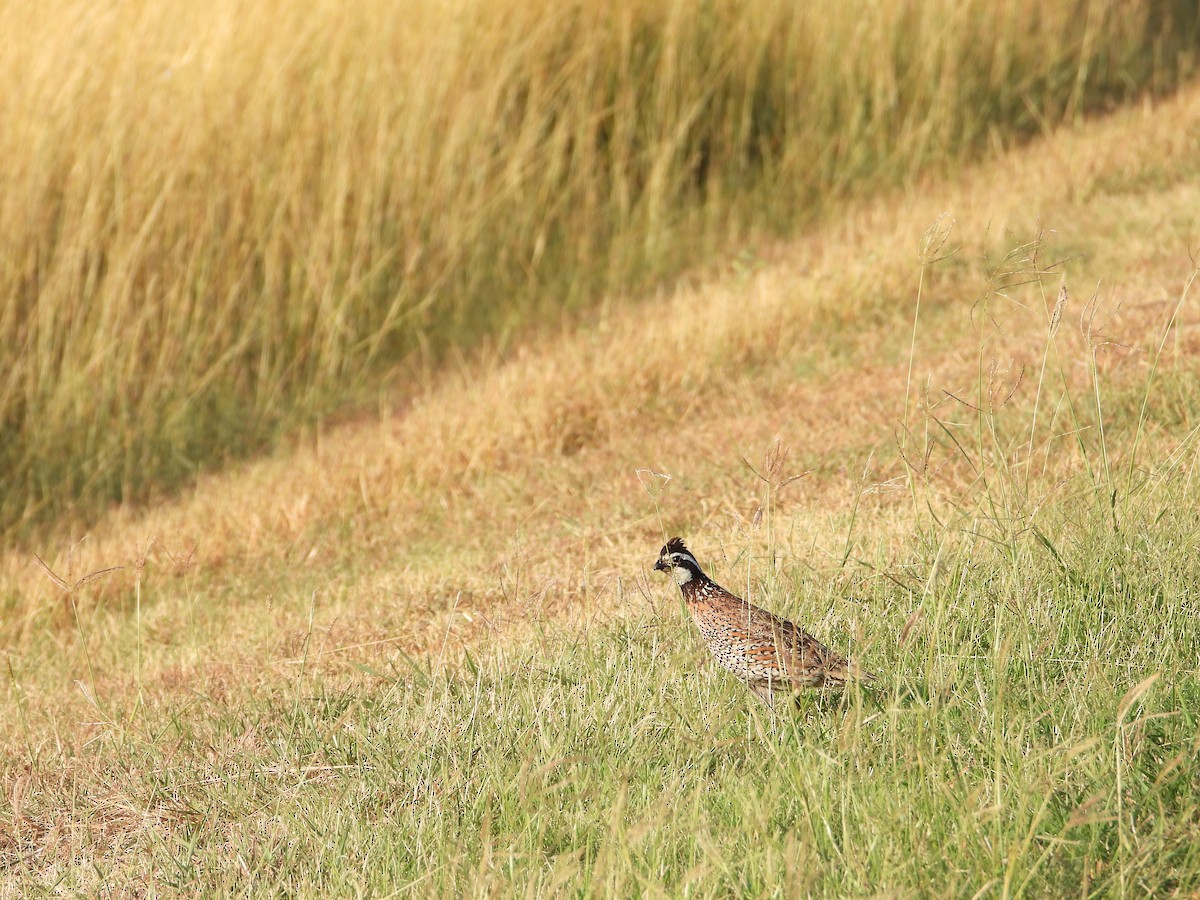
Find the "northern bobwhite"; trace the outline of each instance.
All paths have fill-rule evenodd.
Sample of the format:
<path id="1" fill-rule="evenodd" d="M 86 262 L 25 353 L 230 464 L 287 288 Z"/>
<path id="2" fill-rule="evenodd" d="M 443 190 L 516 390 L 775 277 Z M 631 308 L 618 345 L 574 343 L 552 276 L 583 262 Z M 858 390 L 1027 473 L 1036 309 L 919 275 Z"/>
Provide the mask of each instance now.
<path id="1" fill-rule="evenodd" d="M 663 547 L 654 568 L 671 574 L 678 585 L 703 638 L 719 664 L 745 682 L 753 693 L 772 707 L 777 694 L 793 694 L 797 689 L 812 687 L 840 687 L 853 680 L 871 682 L 877 678 L 827 648 L 809 634 L 790 623 L 734 595 L 707 577 L 681 539 L 675 536 Z"/>

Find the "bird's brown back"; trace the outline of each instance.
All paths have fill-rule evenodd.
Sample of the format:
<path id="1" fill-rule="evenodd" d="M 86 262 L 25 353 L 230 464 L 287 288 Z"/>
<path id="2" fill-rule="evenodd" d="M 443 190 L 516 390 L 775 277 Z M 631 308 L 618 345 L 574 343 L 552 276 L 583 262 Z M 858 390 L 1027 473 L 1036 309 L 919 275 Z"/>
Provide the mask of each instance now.
<path id="1" fill-rule="evenodd" d="M 846 659 L 827 648 L 811 635 L 785 620 L 732 594 L 709 579 L 702 582 L 684 584 L 684 597 L 703 638 L 719 664 L 747 682 L 783 685 L 787 683 L 802 687 L 838 686 L 855 677 L 870 679 L 874 677 L 850 668 Z"/>

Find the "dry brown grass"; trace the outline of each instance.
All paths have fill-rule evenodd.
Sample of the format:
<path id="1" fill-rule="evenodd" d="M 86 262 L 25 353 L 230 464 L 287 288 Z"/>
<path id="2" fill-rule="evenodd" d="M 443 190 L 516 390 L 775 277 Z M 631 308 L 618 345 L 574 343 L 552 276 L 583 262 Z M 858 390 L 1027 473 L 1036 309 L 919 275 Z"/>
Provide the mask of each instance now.
<path id="1" fill-rule="evenodd" d="M 1088 384 L 1085 300 L 1098 288 L 1108 345 L 1092 337 L 1101 369 L 1139 376 L 1189 273 L 1188 246 L 1200 239 L 1190 215 L 1200 197 L 1194 162 L 1200 149 L 1200 92 L 1192 90 L 1159 107 L 1134 110 L 1049 139 L 952 180 L 929 179 L 912 191 L 850 209 L 843 220 L 793 243 L 773 245 L 725 272 L 602 314 L 576 331 L 465 364 L 413 402 L 317 436 L 285 452 L 200 481 L 184 498 L 151 509 L 116 509 L 73 550 L 73 578 L 117 564 L 126 567 L 76 591 L 71 605 L 27 552 L 11 552 L 1 562 L 9 722 L 51 722 L 52 740 L 90 740 L 60 731 L 66 708 L 102 710 L 114 697 L 195 691 L 201 697 L 286 681 L 300 666 L 339 670 L 352 663 L 451 652 L 465 641 L 497 646 L 545 617 L 606 618 L 659 597 L 643 576 L 665 532 L 688 534 L 707 557 L 731 560 L 770 541 L 814 566 L 837 566 L 853 514 L 855 545 L 895 554 L 917 521 L 896 439 L 903 416 L 920 234 L 944 212 L 954 215 L 953 256 L 927 273 L 914 357 L 911 465 L 923 471 L 927 411 L 944 418 L 966 413 L 959 398 L 996 359 L 992 401 L 1029 405 L 1050 308 L 1018 308 L 997 295 L 994 268 L 1005 252 L 1047 230 L 1041 263 L 1070 254 L 1046 279 L 1049 293 L 1063 275 L 1074 297 L 1062 315 L 1058 352 L 1076 390 Z M 761 529 L 765 490 L 743 459 L 757 467 L 778 440 L 792 449 L 780 476 L 809 473 L 779 493 Z M 957 503 L 971 483 L 970 467 L 933 445 L 928 490 Z M 1185 304 L 1162 367 L 1187 371 L 1199 320 Z M 1151 427 L 1147 452 L 1166 454 L 1179 434 Z M 42 548 L 47 565 L 65 577 L 67 545 Z M 656 503 L 645 485 L 649 471 L 672 476 Z M 1006 292 L 1027 306 L 1042 294 L 1029 286 Z M 1066 428 L 1048 415 L 1037 443 Z M 1033 263 L 1016 255 L 1006 265 L 1027 273 Z"/>
<path id="2" fill-rule="evenodd" d="M 829 203 L 1030 134 L 1136 92 L 1169 90 L 1194 53 L 1194 9 L 1171 0 L 869 3 L 870 15 L 844 3 L 732 2 L 362 3 L 223 0 L 185 8 L 145 0 L 117 3 L 0 3 L 0 32 L 20 36 L 0 51 L 0 425 L 10 438 L 0 444 L 0 532 L 94 512 L 112 499 L 145 496 L 262 447 L 284 430 L 352 402 L 371 403 L 378 374 L 403 359 L 563 315 L 615 286 L 652 283 L 764 223 L 790 228 Z M 554 441 L 587 441 L 591 425 L 571 420 Z"/>

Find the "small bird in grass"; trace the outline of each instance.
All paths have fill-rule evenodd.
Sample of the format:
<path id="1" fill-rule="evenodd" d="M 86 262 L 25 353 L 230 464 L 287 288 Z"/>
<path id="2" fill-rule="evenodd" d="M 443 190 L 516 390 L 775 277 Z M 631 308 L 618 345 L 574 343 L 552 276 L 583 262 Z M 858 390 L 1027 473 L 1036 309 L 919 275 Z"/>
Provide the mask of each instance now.
<path id="1" fill-rule="evenodd" d="M 654 568 L 671 574 L 678 585 L 703 638 L 719 664 L 739 677 L 760 700 L 773 708 L 777 695 L 793 695 L 799 688 L 842 687 L 849 681 L 872 682 L 877 678 L 827 648 L 813 637 L 789 622 L 734 595 L 707 577 L 681 539 L 675 536 L 663 547 Z"/>

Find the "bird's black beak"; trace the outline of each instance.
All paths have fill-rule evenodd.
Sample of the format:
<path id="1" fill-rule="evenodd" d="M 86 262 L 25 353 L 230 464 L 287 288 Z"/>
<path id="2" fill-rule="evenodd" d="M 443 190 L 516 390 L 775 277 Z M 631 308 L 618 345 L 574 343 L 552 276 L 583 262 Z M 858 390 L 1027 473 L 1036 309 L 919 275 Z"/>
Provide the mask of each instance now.
<path id="1" fill-rule="evenodd" d="M 654 570 L 659 571 L 665 571 L 670 567 L 661 559 L 657 560 L 654 566 Z"/>

